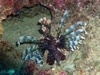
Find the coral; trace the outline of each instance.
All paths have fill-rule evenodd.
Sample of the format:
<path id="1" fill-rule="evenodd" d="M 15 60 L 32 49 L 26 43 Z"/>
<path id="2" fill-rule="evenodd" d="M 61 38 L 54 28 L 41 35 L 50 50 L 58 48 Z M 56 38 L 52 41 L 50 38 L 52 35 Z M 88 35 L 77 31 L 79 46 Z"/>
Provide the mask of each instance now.
<path id="1" fill-rule="evenodd" d="M 45 71 L 40 70 L 37 74 L 38 75 L 50 75 L 52 74 L 48 73 Z"/>
<path id="2" fill-rule="evenodd" d="M 45 69 L 38 68 L 36 62 L 35 62 L 31 60 L 26 60 L 28 61 L 25 61 L 23 65 L 18 74 L 20 75 L 20 74 L 27 75 L 44 75 L 42 74 L 47 75 L 53 75 L 49 72 L 47 72 L 51 70 L 51 68 L 43 68 Z M 16 75 L 17 75 L 17 73 L 15 73 Z"/>
<path id="3" fill-rule="evenodd" d="M 53 13 L 58 11 L 59 10 L 65 10 L 66 8 L 71 10 L 72 9 L 74 8 L 76 11 L 76 7 L 80 8 L 78 10 L 82 11 L 84 7 L 89 7 L 92 11 L 96 11 L 100 3 L 100 1 L 98 0 L 94 0 L 97 2 L 95 3 L 94 1 L 88 0 L 73 0 L 75 1 L 71 0 L 70 1 L 68 0 L 42 0 L 44 1 L 38 0 L 1 0 L 0 3 L 0 9 L 1 13 L 0 17 L 2 17 L 13 14 L 14 15 L 18 15 L 20 13 L 20 9 L 24 7 L 33 7 L 37 5 L 40 5 L 48 9 Z M 89 9 L 88 13 L 90 11 Z"/>
<path id="4" fill-rule="evenodd" d="M 67 75 L 67 73 L 63 70 L 62 69 L 62 68 L 58 66 L 54 66 L 54 67 L 42 69 L 38 69 L 38 71 L 34 74 L 39 75 Z"/>
<path id="5" fill-rule="evenodd" d="M 63 60 L 65 60 L 66 56 L 63 54 L 61 50 L 58 50 L 58 48 L 63 49 L 65 49 L 69 51 L 75 51 L 73 50 L 78 49 L 80 48 L 77 45 L 82 43 L 78 41 L 81 40 L 85 39 L 86 38 L 78 34 L 83 33 L 87 34 L 87 33 L 85 29 L 86 23 L 85 23 L 82 21 L 80 21 L 70 26 L 69 28 L 65 29 L 65 30 L 61 35 L 61 31 L 63 24 L 64 26 L 64 20 L 68 17 L 68 13 L 71 11 L 67 10 L 64 13 L 62 18 L 59 24 L 57 33 L 56 37 L 52 36 L 50 32 L 51 32 L 51 20 L 46 18 L 46 17 L 40 19 L 38 25 L 40 25 L 40 27 L 39 31 L 42 35 L 41 39 L 38 40 L 31 36 L 21 36 L 17 42 L 16 41 L 16 46 L 18 46 L 25 43 L 31 44 L 35 44 L 36 45 L 31 47 L 29 48 L 28 48 L 22 52 L 22 59 L 27 60 L 34 60 L 39 64 L 42 66 L 43 64 L 43 60 L 42 56 L 43 57 L 46 50 L 48 50 L 47 58 L 46 63 L 50 64 L 48 65 L 53 65 L 55 61 L 56 61 L 58 65 L 60 65 L 60 61 Z M 81 26 L 84 28 L 80 29 L 74 30 L 79 26 Z"/>
<path id="6" fill-rule="evenodd" d="M 36 63 L 34 61 L 30 60 L 26 61 L 21 70 L 22 70 L 24 75 L 33 75 L 34 73 L 35 68 L 36 70 Z"/>
<path id="7" fill-rule="evenodd" d="M 0 64 L 1 64 L 3 68 L 9 69 L 12 68 L 16 68 L 22 65 L 23 61 L 21 61 L 20 57 L 20 53 L 16 51 L 12 45 L 10 44 L 11 43 L 3 39 L 0 39 Z"/>

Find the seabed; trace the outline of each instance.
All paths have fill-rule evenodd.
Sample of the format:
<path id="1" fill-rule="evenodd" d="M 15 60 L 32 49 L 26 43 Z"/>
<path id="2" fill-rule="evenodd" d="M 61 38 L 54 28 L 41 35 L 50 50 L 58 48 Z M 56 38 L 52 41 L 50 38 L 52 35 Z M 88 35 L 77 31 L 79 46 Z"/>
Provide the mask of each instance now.
<path id="1" fill-rule="evenodd" d="M 100 75 L 100 20 L 97 14 L 95 17 L 87 16 L 86 17 L 86 18 L 90 19 L 85 21 L 87 24 L 86 29 L 88 33 L 85 37 L 86 39 L 82 41 L 82 45 L 79 46 L 79 50 L 75 50 L 74 52 L 70 52 L 66 51 L 66 60 L 60 62 L 61 66 L 60 67 L 55 64 L 52 66 L 54 71 L 57 72 L 62 70 L 66 72 L 67 74 L 68 75 Z M 38 31 L 39 27 L 37 24 L 38 20 L 41 18 L 47 16 L 45 17 L 50 18 L 50 14 L 45 12 L 49 12 L 48 11 L 44 9 L 45 10 L 44 13 L 41 9 L 42 12 L 40 14 L 39 10 L 35 11 L 35 13 L 33 9 L 31 9 L 31 11 L 25 8 L 21 9 L 22 13 L 17 16 L 13 16 L 11 15 L 7 17 L 8 18 L 4 20 L 2 24 L 5 31 L 4 32 L 2 37 L 8 41 L 9 41 L 12 46 L 13 46 L 15 51 L 19 52 L 19 54 L 28 47 L 29 47 L 33 44 L 26 44 L 19 47 L 16 47 L 15 44 L 19 37 L 27 35 L 32 36 L 39 39 L 41 36 Z M 24 61 L 22 60 L 20 54 L 14 61 L 14 57 L 12 60 L 10 60 L 10 55 L 12 59 L 12 57 L 8 51 L 7 54 L 9 57 L 9 61 L 12 61 L 12 63 L 13 63 L 11 68 L 19 68 L 23 63 Z M 52 33 L 54 36 L 56 31 L 55 27 L 56 28 L 58 24 L 53 23 L 52 26 Z M 71 25 L 70 20 L 63 28 L 62 30 L 66 27 L 70 26 Z M 44 63 L 45 65 L 43 67 L 52 67 Z M 10 67 L 4 67 L 8 69 L 6 70 L 10 69 Z M 59 19 L 61 19 L 62 16 L 58 18 Z M 4 60 L 7 62 L 7 59 Z M 11 52 L 14 53 L 14 51 Z M 56 72 L 55 75 L 57 75 Z M 45 56 L 44 59 L 45 61 Z M 25 13 L 24 11 L 25 9 Z M 40 68 L 42 69 L 42 67 Z M 26 14 L 28 15 L 25 15 Z M 15 66 L 16 65 L 18 66 Z"/>

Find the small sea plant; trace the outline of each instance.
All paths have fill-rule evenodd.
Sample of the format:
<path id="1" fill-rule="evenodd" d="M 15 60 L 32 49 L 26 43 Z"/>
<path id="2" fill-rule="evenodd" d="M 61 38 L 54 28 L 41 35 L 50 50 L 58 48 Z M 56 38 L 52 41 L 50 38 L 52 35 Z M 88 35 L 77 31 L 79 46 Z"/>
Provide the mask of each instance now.
<path id="1" fill-rule="evenodd" d="M 60 65 L 60 61 L 63 60 L 65 60 L 66 56 L 59 50 L 58 51 L 58 47 L 60 49 L 65 49 L 69 51 L 75 51 L 73 50 L 78 49 L 77 45 L 82 43 L 79 42 L 79 40 L 82 40 L 86 38 L 78 34 L 83 33 L 87 34 L 86 30 L 85 29 L 86 23 L 82 22 L 84 21 L 79 21 L 76 23 L 70 26 L 69 28 L 65 29 L 65 30 L 62 34 L 61 31 L 62 27 L 64 24 L 64 22 L 68 16 L 68 15 L 70 11 L 71 10 L 66 10 L 63 15 L 58 27 L 58 29 L 56 37 L 55 38 L 52 34 L 51 36 L 51 20 L 46 18 L 46 17 L 40 19 L 38 23 L 39 26 L 40 24 L 40 29 L 38 30 L 42 35 L 42 36 L 39 40 L 34 38 L 35 37 L 29 36 L 21 36 L 17 42 L 16 41 L 16 46 L 18 46 L 26 43 L 30 44 L 34 44 L 34 45 L 28 48 L 22 52 L 22 59 L 26 60 L 24 61 L 29 60 L 35 60 L 36 62 L 36 63 L 40 64 L 41 67 L 43 64 L 43 57 L 46 50 L 48 50 L 47 58 L 46 63 L 50 64 L 48 65 L 53 65 L 55 61 L 56 61 L 58 65 Z M 77 30 L 75 29 L 79 26 L 82 26 L 82 29 L 77 29 Z"/>

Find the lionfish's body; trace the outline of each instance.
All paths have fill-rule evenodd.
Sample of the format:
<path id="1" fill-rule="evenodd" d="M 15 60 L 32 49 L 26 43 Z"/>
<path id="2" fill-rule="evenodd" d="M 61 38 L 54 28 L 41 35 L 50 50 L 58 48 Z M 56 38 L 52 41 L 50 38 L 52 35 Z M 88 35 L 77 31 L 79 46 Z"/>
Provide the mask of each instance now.
<path id="1" fill-rule="evenodd" d="M 48 52 L 47 61 L 46 61 L 49 65 L 53 65 L 55 60 L 59 65 L 60 60 L 65 60 L 65 56 L 66 57 L 62 52 L 57 49 L 59 48 L 66 49 L 72 51 L 73 51 L 78 48 L 77 45 L 80 44 L 81 44 L 78 40 L 86 39 L 84 37 L 79 35 L 80 33 L 84 32 L 86 35 L 87 31 L 86 33 L 85 29 L 79 29 L 75 31 L 74 31 L 76 27 L 80 26 L 79 25 L 84 27 L 87 25 L 84 22 L 80 21 L 74 24 L 68 28 L 61 34 L 59 33 L 61 33 L 61 29 L 64 23 L 64 21 L 68 16 L 69 10 L 66 10 L 61 20 L 58 28 L 57 37 L 53 37 L 50 33 L 50 28 L 51 28 L 49 24 L 49 20 L 45 21 L 47 20 L 45 18 L 40 20 L 39 24 L 41 27 L 42 28 L 38 31 L 41 33 L 42 31 L 43 37 L 43 38 L 39 40 L 37 40 L 33 37 L 29 36 L 21 36 L 17 42 L 16 43 L 17 46 L 25 43 L 30 43 L 35 45 L 31 47 L 30 47 L 23 51 L 22 55 L 22 59 L 27 60 L 31 59 L 32 60 L 36 60 L 37 63 L 41 65 L 43 64 L 43 60 L 42 58 L 46 50 L 48 50 Z M 49 31 L 47 32 L 45 32 L 46 30 L 47 27 Z"/>

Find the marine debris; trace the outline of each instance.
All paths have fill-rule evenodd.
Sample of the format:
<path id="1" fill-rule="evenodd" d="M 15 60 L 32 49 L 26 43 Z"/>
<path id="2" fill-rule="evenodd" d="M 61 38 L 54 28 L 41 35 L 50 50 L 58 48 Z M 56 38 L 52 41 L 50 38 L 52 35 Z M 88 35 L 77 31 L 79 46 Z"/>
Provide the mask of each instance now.
<path id="1" fill-rule="evenodd" d="M 38 25 L 40 25 L 40 29 L 38 30 L 42 35 L 40 39 L 35 39 L 34 37 L 30 36 L 21 36 L 17 42 L 16 41 L 16 46 L 19 46 L 26 43 L 30 44 L 34 44 L 35 45 L 28 48 L 22 52 L 22 59 L 26 60 L 24 61 L 28 60 L 32 60 L 37 61 L 35 62 L 41 66 L 43 66 L 43 57 L 46 50 L 48 51 L 46 63 L 50 64 L 48 65 L 53 65 L 56 60 L 58 66 L 59 64 L 60 66 L 60 61 L 63 60 L 67 59 L 66 58 L 66 57 L 62 51 L 57 49 L 66 49 L 68 51 L 74 51 L 75 49 L 79 49 L 77 45 L 81 44 L 82 43 L 78 41 L 80 40 L 84 40 L 86 38 L 78 34 L 82 33 L 87 34 L 86 30 L 85 29 L 86 23 L 82 22 L 84 21 L 79 21 L 76 23 L 70 26 L 69 28 L 65 29 L 66 30 L 62 33 L 61 31 L 62 27 L 64 24 L 65 19 L 68 17 L 68 12 L 69 14 L 70 10 L 66 10 L 63 15 L 58 27 L 58 29 L 56 37 L 55 38 L 52 34 L 51 36 L 51 20 L 46 18 L 47 17 L 44 17 L 39 20 Z M 77 29 L 77 30 L 75 29 L 79 26 L 83 26 L 82 27 L 81 29 Z"/>

